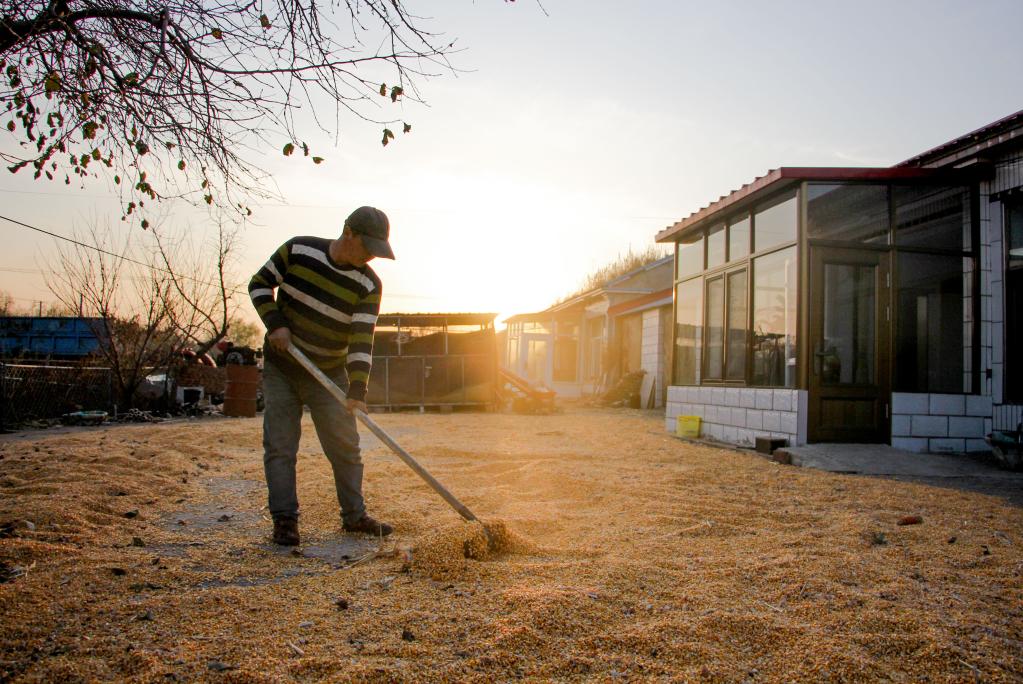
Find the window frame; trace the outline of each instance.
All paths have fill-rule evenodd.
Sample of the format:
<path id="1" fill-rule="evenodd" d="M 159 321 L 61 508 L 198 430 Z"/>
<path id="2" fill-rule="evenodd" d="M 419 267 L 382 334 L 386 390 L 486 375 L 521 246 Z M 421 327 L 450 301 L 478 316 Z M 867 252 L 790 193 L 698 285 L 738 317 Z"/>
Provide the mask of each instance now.
<path id="1" fill-rule="evenodd" d="M 679 386 L 741 386 L 752 387 L 750 380 L 752 351 L 750 341 L 753 312 L 753 267 L 754 259 L 796 246 L 797 274 L 801 279 L 799 264 L 803 258 L 800 248 L 802 185 L 788 187 L 698 228 L 686 237 L 699 236 L 703 249 L 703 270 L 679 276 L 677 259 L 679 240 L 675 241 L 676 266 L 674 270 L 673 292 L 677 293 L 680 284 L 697 279 L 701 280 L 701 298 L 702 331 L 699 341 L 698 382 Z M 710 330 L 707 317 L 708 305 L 707 282 L 719 277 L 725 279 L 725 312 L 722 345 L 727 347 L 728 295 L 727 278 L 731 273 L 742 270 L 746 273 L 744 330 L 745 334 L 743 378 L 739 379 L 727 379 L 727 354 L 722 350 L 722 378 L 709 378 L 706 371 L 709 359 L 707 342 Z M 797 209 L 794 239 L 772 245 L 760 251 L 755 251 L 756 212 L 764 208 L 770 208 L 790 200 L 795 200 Z M 707 268 L 708 231 L 724 223 L 725 262 L 711 268 Z M 731 225 L 749 219 L 746 254 L 734 260 L 730 253 Z M 670 361 L 674 384 L 675 354 L 677 327 L 672 332 L 672 357 Z M 673 302 L 673 326 L 677 326 L 678 302 Z M 762 386 L 757 388 L 787 388 L 783 385 Z M 797 381 L 801 363 L 797 353 Z M 800 326 L 797 322 L 797 346 Z M 797 388 L 798 382 L 791 389 Z"/>
<path id="2" fill-rule="evenodd" d="M 1016 307 L 1017 318 L 1015 322 L 1020 339 L 1016 340 L 1015 348 L 1010 343 L 1010 319 L 1011 311 L 1009 293 L 1009 282 L 1010 270 L 1020 270 L 1019 279 L 1023 280 L 1023 267 L 1010 269 L 1011 260 L 1010 253 L 1010 232 L 1012 228 L 1011 215 L 1014 208 L 1023 218 L 1023 194 L 1017 193 L 1003 199 L 1001 203 L 1003 228 L 1002 233 L 1003 256 L 1002 299 L 1003 303 L 1002 320 L 1002 362 L 1003 360 L 1001 402 L 1009 404 L 1023 404 L 1023 383 L 1009 383 L 1013 372 L 1023 376 L 1023 368 L 1017 371 L 1017 367 L 1023 367 L 1023 358 L 1008 353 L 1010 349 L 1018 349 L 1023 342 L 1023 313 Z M 1023 282 L 1021 282 L 1019 298 L 1023 301 Z"/>

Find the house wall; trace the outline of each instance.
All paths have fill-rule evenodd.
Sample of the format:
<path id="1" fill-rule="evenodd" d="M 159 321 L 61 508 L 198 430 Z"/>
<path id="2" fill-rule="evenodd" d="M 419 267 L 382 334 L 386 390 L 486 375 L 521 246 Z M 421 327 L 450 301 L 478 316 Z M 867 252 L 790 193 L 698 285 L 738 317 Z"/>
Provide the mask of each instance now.
<path id="1" fill-rule="evenodd" d="M 656 408 L 662 406 L 661 395 L 661 387 L 663 380 L 662 353 L 663 337 L 661 330 L 661 322 L 660 309 L 655 308 L 643 311 L 642 318 L 641 368 L 645 371 L 640 391 L 641 405 L 647 408 Z M 654 402 L 652 406 L 647 403 L 652 387 L 654 392 Z"/>
<path id="2" fill-rule="evenodd" d="M 892 447 L 922 453 L 959 453 L 990 450 L 983 437 L 991 431 L 992 400 L 990 396 L 979 395 L 907 393 L 892 393 Z"/>
<path id="3" fill-rule="evenodd" d="M 989 449 L 982 438 L 993 429 L 1014 429 L 1023 416 L 1023 405 L 1007 403 L 1005 383 L 1006 355 L 1011 352 L 1005 345 L 1005 242 L 1004 209 L 998 194 L 1023 187 L 1023 161 L 1018 144 L 994 159 L 994 173 L 979 185 L 980 195 L 977 208 L 980 225 L 979 265 L 980 273 L 980 303 L 978 321 L 980 344 L 980 394 L 974 395 L 894 394 L 893 400 L 892 442 L 894 446 L 917 452 L 959 452 Z M 926 166 L 949 167 L 962 161 L 956 153 L 947 157 L 932 159 Z"/>
<path id="4" fill-rule="evenodd" d="M 701 418 L 701 436 L 719 441 L 746 446 L 753 446 L 757 437 L 785 438 L 791 446 L 806 444 L 807 391 L 791 389 L 700 387 L 670 386 L 668 390 L 668 401 L 666 411 L 666 428 L 674 434 L 678 415 L 697 416 Z"/>

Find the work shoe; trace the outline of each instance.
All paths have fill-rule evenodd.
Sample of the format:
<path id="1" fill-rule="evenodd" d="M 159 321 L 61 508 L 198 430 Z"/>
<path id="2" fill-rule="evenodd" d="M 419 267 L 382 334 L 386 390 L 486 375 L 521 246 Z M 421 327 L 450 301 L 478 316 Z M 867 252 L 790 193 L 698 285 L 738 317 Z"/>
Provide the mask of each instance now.
<path id="1" fill-rule="evenodd" d="M 391 525 L 378 521 L 368 515 L 364 514 L 359 520 L 353 523 L 343 523 L 344 532 L 363 533 L 380 537 L 389 535 L 394 531 Z"/>
<path id="2" fill-rule="evenodd" d="M 282 517 L 274 520 L 273 541 L 275 544 L 285 546 L 297 546 L 300 542 L 300 538 L 298 528 L 298 521 L 294 518 Z"/>

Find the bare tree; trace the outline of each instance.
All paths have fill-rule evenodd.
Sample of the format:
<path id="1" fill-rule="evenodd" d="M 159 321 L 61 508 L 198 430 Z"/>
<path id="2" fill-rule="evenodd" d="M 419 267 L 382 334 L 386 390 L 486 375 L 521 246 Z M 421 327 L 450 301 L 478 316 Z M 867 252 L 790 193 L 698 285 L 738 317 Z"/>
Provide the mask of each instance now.
<path id="1" fill-rule="evenodd" d="M 85 248 L 82 240 L 67 244 L 57 243 L 58 267 L 45 277 L 51 292 L 77 316 L 88 320 L 99 342 L 98 353 L 110 367 L 117 394 L 117 404 L 126 407 L 131 406 L 134 394 L 149 368 L 165 364 L 178 345 L 177 335 L 167 319 L 162 302 L 166 285 L 158 273 L 151 271 L 130 258 L 131 242 L 129 237 L 114 245 L 109 230 L 104 232 L 94 225 L 88 236 L 92 244 L 101 246 L 102 251 Z M 124 287 L 126 281 L 131 285 L 131 293 Z"/>
<path id="2" fill-rule="evenodd" d="M 220 229 L 215 266 L 204 269 L 184 258 L 182 250 L 163 237 L 147 250 L 136 244 L 140 239 L 129 234 L 117 241 L 110 231 L 93 226 L 85 240 L 57 244 L 58 264 L 46 278 L 50 290 L 74 315 L 92 321 L 93 329 L 100 343 L 98 353 L 111 368 L 120 406 L 131 406 L 137 389 L 151 369 L 169 369 L 181 361 L 181 350 L 198 346 L 201 354 L 225 334 L 230 314 L 226 269 L 233 243 L 230 232 Z M 100 247 L 91 249 L 86 243 Z M 212 272 L 215 280 L 207 279 Z"/>
<path id="3" fill-rule="evenodd" d="M 229 322 L 228 333 L 235 346 L 248 347 L 256 347 L 261 344 L 264 332 L 262 325 L 258 325 L 250 321 L 245 320 L 236 314 L 231 317 Z"/>
<path id="4" fill-rule="evenodd" d="M 14 315 L 15 311 L 15 302 L 13 296 L 9 293 L 5 291 L 0 291 L 0 316 L 7 316 Z"/>
<path id="5" fill-rule="evenodd" d="M 304 108 L 323 131 L 336 132 L 344 113 L 383 126 L 382 143 L 387 145 L 400 119 L 381 109 L 405 99 L 421 101 L 417 83 L 450 68 L 447 58 L 455 44 L 425 29 L 427 20 L 410 12 L 402 0 L 336 0 L 325 4 L 306 0 L 0 0 L 0 105 L 11 118 L 2 123 L 21 145 L 19 151 L 0 153 L 13 173 L 30 165 L 38 178 L 80 182 L 106 167 L 123 190 L 128 215 L 149 201 L 176 195 L 198 203 L 217 204 L 247 213 L 247 198 L 270 195 L 264 172 L 246 160 L 247 152 L 277 138 L 287 156 L 299 150 L 317 164 L 323 160 L 305 145 L 295 113 Z M 408 133 L 411 124 L 401 122 L 401 131 Z"/>
<path id="6" fill-rule="evenodd" d="M 236 287 L 228 283 L 228 269 L 237 238 L 237 229 L 219 220 L 215 244 L 196 244 L 190 231 L 179 240 L 169 240 L 163 230 L 154 227 L 152 231 L 155 244 L 155 262 L 165 271 L 167 287 L 163 293 L 165 309 L 169 320 L 185 342 L 193 346 L 196 355 L 201 356 L 227 335 L 232 311 L 232 294 L 237 294 Z M 214 256 L 212 263 L 207 257 L 211 252 Z"/>

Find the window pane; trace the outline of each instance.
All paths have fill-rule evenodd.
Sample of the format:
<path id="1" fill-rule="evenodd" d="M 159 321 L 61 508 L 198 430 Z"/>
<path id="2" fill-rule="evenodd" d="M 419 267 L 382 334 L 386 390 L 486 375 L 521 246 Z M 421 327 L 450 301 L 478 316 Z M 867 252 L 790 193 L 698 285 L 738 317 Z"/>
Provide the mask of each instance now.
<path id="1" fill-rule="evenodd" d="M 1008 256 L 1005 277 L 1005 350 L 1023 350 L 1023 203 L 1008 206 L 1006 213 L 1006 249 Z M 1023 357 L 1018 353 L 1006 354 L 1005 363 L 1006 372 L 1003 384 L 1004 399 L 1016 401 L 1023 399 Z"/>
<path id="2" fill-rule="evenodd" d="M 578 344 L 578 324 L 573 322 L 559 321 L 557 325 L 557 335 L 555 339 L 553 379 L 557 381 L 575 381 L 577 376 Z"/>
<path id="3" fill-rule="evenodd" d="M 540 382 L 545 380 L 547 364 L 547 341 L 531 339 L 527 341 L 526 374 L 528 380 L 535 382 Z"/>
<path id="4" fill-rule="evenodd" d="M 743 258 L 749 254 L 750 229 L 751 223 L 750 218 L 747 216 L 730 224 L 728 231 L 729 253 L 728 257 L 730 261 Z"/>
<path id="5" fill-rule="evenodd" d="M 954 256 L 900 253 L 897 258 L 898 318 L 897 325 L 895 390 L 911 392 L 940 392 L 959 393 L 973 389 L 966 374 L 968 367 L 968 344 L 972 337 L 972 298 L 965 296 L 964 281 L 972 271 L 972 259 Z"/>
<path id="6" fill-rule="evenodd" d="M 747 295 L 747 272 L 743 270 L 728 275 L 728 332 L 727 379 L 736 380 L 741 380 L 745 378 L 746 356 Z"/>
<path id="7" fill-rule="evenodd" d="M 725 263 L 725 234 L 724 225 L 720 224 L 709 229 L 707 239 L 707 268 L 711 268 Z"/>
<path id="8" fill-rule="evenodd" d="M 703 281 L 699 277 L 682 283 L 677 286 L 676 305 L 677 310 L 674 363 L 674 383 L 682 385 L 691 384 L 699 384 L 700 352 L 702 337 L 702 294 Z"/>
<path id="9" fill-rule="evenodd" d="M 677 278 L 682 278 L 702 272 L 703 268 L 703 245 L 702 232 L 682 238 L 677 244 L 677 250 L 676 261 L 678 265 L 678 269 Z"/>
<path id="10" fill-rule="evenodd" d="M 508 368 L 514 372 L 518 373 L 519 371 L 518 365 L 519 359 L 519 354 L 520 338 L 517 336 L 510 336 L 508 340 Z"/>
<path id="11" fill-rule="evenodd" d="M 896 245 L 970 250 L 972 245 L 969 206 L 969 193 L 961 187 L 914 187 L 894 186 L 893 191 L 895 205 Z"/>
<path id="12" fill-rule="evenodd" d="M 707 281 L 706 287 L 707 354 L 706 378 L 720 379 L 723 375 L 723 350 L 724 298 L 724 279 L 720 277 Z"/>
<path id="13" fill-rule="evenodd" d="M 867 384 L 875 382 L 876 312 L 877 266 L 828 263 L 824 265 L 824 314 L 823 323 L 824 335 L 823 348 L 816 352 L 820 358 L 822 382 L 826 384 Z"/>
<path id="14" fill-rule="evenodd" d="M 752 343 L 753 350 L 752 385 L 795 387 L 796 377 L 797 281 L 796 258 L 797 251 L 794 246 L 754 260 L 753 322 Z"/>
<path id="15" fill-rule="evenodd" d="M 758 210 L 754 216 L 754 251 L 762 251 L 776 245 L 794 241 L 797 234 L 797 220 L 798 206 L 795 195 L 776 204 Z"/>
<path id="16" fill-rule="evenodd" d="M 808 184 L 807 228 L 808 236 L 828 239 L 885 244 L 889 242 L 889 214 L 888 191 L 887 186 L 850 184 Z"/>

